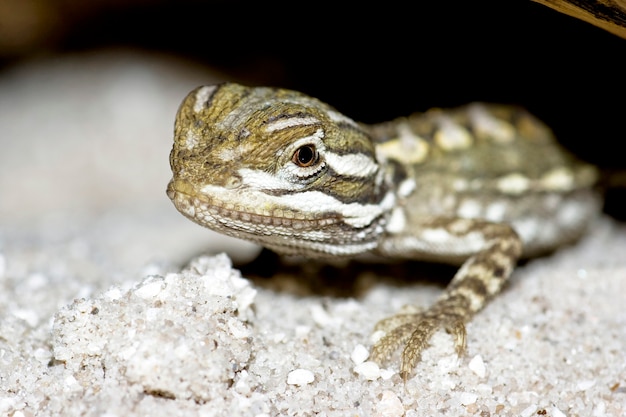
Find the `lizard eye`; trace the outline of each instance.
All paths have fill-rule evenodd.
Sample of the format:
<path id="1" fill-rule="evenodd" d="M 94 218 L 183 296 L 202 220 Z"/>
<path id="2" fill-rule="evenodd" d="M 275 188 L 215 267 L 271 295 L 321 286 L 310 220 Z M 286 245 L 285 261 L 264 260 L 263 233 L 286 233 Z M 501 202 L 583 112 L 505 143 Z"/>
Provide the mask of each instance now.
<path id="1" fill-rule="evenodd" d="M 292 158 L 292 162 L 301 167 L 309 167 L 314 164 L 318 161 L 319 157 L 318 151 L 314 145 L 309 144 L 300 147 L 295 151 Z"/>

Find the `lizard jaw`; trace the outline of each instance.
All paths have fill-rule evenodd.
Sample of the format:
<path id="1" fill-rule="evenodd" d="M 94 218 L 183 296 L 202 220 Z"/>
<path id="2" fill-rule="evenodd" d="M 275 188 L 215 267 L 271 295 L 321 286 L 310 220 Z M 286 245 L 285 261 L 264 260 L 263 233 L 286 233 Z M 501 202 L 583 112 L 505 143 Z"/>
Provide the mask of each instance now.
<path id="1" fill-rule="evenodd" d="M 274 201 L 277 197 L 253 190 L 242 191 L 213 186 L 205 186 L 201 192 L 184 179 L 173 179 L 168 185 L 167 194 L 179 211 L 191 220 L 205 227 L 230 236 L 255 242 L 284 254 L 306 254 L 310 257 L 313 252 L 315 257 L 347 256 L 366 252 L 376 247 L 379 236 L 382 232 L 383 215 L 366 224 L 355 236 L 343 214 L 332 211 L 319 211 L 318 213 L 305 215 L 303 211 L 283 208 Z M 263 207 L 274 207 L 271 210 Z"/>

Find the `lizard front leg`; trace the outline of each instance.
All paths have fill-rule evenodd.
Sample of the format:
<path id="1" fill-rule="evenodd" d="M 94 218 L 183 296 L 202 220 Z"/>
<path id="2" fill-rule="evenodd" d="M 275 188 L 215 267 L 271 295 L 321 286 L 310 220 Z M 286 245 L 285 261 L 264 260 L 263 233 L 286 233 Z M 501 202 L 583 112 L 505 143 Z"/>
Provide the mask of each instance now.
<path id="1" fill-rule="evenodd" d="M 371 358 L 379 363 L 388 359 L 395 350 L 404 345 L 400 373 L 406 379 L 419 360 L 420 354 L 435 331 L 442 328 L 454 335 L 457 353 L 462 354 L 465 349 L 466 330 L 465 325 L 473 315 L 485 306 L 489 299 L 499 292 L 510 275 L 522 252 L 522 241 L 510 225 L 501 223 L 493 223 L 478 219 L 434 218 L 413 226 L 411 230 L 391 235 L 380 244 L 380 251 L 384 255 L 455 262 L 465 260 L 441 297 L 428 310 L 415 314 L 399 314 L 383 320 L 376 325 L 376 329 L 387 332 L 373 347 Z"/>

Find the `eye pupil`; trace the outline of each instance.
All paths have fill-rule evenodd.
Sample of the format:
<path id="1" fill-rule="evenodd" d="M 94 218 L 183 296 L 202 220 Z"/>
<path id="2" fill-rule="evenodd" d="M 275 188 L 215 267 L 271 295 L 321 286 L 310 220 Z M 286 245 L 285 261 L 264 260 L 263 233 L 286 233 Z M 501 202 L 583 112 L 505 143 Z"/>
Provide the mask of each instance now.
<path id="1" fill-rule="evenodd" d="M 293 162 L 302 167 L 307 167 L 313 165 L 317 160 L 317 151 L 313 145 L 306 145 L 297 149 L 293 156 Z"/>

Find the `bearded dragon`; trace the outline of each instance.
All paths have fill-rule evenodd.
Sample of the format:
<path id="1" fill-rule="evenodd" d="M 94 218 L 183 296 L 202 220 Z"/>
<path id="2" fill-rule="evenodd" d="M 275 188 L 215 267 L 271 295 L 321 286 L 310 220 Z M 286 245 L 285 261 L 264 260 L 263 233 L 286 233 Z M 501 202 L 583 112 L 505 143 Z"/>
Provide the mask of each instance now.
<path id="1" fill-rule="evenodd" d="M 439 299 L 426 310 L 415 314 L 399 314 L 378 323 L 377 328 L 387 332 L 372 348 L 371 360 L 385 362 L 397 348 L 403 347 L 400 371 L 405 378 L 413 369 L 433 333 L 442 327 L 454 335 L 457 353 L 463 353 L 466 345 L 465 324 L 501 290 L 520 258 L 537 256 L 554 250 L 579 238 L 598 209 L 599 200 L 592 188 L 597 176 L 595 168 L 577 160 L 558 145 L 548 127 L 519 107 L 477 103 L 450 110 L 435 109 L 375 125 L 359 124 L 321 101 L 295 91 L 267 87 L 252 88 L 230 83 L 196 88 L 184 100 L 176 116 L 174 145 L 169 158 L 173 175 L 166 192 L 178 210 L 194 222 L 224 234 L 255 242 L 280 254 L 329 259 L 355 257 L 368 253 L 382 258 L 433 261 L 461 265 Z"/>

